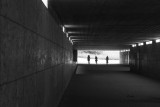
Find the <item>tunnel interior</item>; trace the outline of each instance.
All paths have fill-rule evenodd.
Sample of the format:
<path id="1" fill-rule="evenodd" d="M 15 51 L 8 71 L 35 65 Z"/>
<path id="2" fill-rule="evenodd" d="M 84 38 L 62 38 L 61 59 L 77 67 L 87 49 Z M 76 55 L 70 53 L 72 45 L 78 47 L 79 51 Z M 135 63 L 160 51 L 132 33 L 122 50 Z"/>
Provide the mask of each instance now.
<path id="1" fill-rule="evenodd" d="M 77 106 L 88 107 L 88 104 L 94 105 L 101 104 L 108 104 L 112 107 L 113 103 L 115 107 L 122 102 L 127 107 L 132 104 L 143 106 L 159 107 L 159 86 L 159 82 L 154 80 L 159 80 L 160 76 L 160 22 L 159 18 L 160 8 L 160 0 L 0 0 L 0 107 L 51 107 L 66 106 L 64 105 L 59 105 L 62 100 L 63 102 L 63 95 L 68 95 Z M 110 50 L 114 51 L 119 50 L 120 61 L 120 65 L 99 65 L 98 67 L 95 65 L 79 65 L 77 62 L 78 50 Z M 85 102 L 84 98 L 92 100 L 86 100 L 90 102 Z M 92 88 L 97 89 L 97 95 L 95 90 L 91 90 Z M 91 103 L 91 102 L 98 101 L 100 103 Z M 117 94 L 119 99 L 115 99 Z M 97 100 L 95 97 L 101 98 Z M 110 97 L 113 100 L 109 100 Z M 84 90 L 82 93 L 81 89 Z M 69 105 L 73 103 L 68 103 Z"/>

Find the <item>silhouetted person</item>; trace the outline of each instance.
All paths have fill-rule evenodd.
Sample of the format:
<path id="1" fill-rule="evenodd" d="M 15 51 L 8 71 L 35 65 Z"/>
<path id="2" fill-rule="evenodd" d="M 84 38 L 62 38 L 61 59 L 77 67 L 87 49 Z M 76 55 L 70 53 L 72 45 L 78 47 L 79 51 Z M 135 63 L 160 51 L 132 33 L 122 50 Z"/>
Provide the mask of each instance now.
<path id="1" fill-rule="evenodd" d="M 97 65 L 97 63 L 98 59 L 96 55 L 95 57 L 95 61 Z"/>
<path id="2" fill-rule="evenodd" d="M 88 64 L 90 64 L 90 55 L 88 55 L 87 60 L 88 60 Z"/>
<path id="3" fill-rule="evenodd" d="M 106 64 L 108 64 L 109 57 L 107 55 L 106 60 Z"/>

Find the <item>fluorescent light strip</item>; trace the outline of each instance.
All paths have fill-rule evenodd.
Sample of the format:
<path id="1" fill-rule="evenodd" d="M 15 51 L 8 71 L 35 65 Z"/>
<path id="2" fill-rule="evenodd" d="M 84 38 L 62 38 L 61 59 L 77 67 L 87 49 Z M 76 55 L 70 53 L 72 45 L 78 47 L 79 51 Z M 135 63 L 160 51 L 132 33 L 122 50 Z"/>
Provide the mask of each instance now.
<path id="1" fill-rule="evenodd" d="M 152 44 L 152 41 L 148 41 L 147 43 L 146 41 L 146 45 Z"/>
<path id="2" fill-rule="evenodd" d="M 160 39 L 158 39 L 157 38 L 156 43 L 159 43 L 160 41 Z"/>
<path id="3" fill-rule="evenodd" d="M 47 8 L 48 8 L 48 0 L 42 0 L 42 1 Z"/>

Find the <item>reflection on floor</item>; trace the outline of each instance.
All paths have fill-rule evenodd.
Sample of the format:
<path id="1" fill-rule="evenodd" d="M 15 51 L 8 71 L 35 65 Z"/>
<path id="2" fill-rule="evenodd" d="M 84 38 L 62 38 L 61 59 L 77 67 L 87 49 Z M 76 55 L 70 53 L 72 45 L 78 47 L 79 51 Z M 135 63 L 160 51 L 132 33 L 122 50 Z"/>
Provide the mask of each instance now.
<path id="1" fill-rule="evenodd" d="M 129 71 L 129 67 L 124 65 L 79 65 L 77 69 L 76 73 L 72 79 L 63 97 L 59 106 L 60 107 L 160 107 L 160 82 L 137 74 L 135 74 Z"/>

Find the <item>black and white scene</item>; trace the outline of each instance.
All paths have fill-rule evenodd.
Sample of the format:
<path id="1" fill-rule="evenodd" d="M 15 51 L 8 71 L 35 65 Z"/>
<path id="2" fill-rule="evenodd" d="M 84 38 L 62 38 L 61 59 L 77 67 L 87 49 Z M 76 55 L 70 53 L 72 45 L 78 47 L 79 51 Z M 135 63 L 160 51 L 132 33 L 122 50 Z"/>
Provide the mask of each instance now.
<path id="1" fill-rule="evenodd" d="M 160 0 L 0 0 L 0 107 L 160 107 Z"/>

